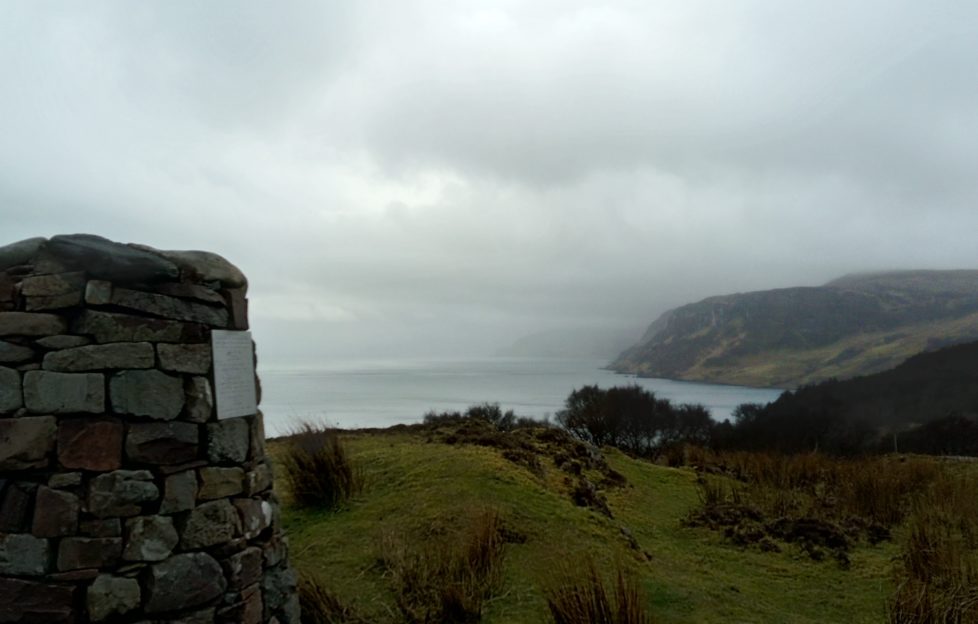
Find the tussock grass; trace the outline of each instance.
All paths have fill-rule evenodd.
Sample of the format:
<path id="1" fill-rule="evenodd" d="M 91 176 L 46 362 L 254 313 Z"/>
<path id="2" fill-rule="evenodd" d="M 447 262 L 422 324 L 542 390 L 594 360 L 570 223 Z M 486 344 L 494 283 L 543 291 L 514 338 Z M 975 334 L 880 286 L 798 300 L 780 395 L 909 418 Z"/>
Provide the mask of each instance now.
<path id="1" fill-rule="evenodd" d="M 336 432 L 320 425 L 304 423 L 287 438 L 284 452 L 280 461 L 286 482 L 294 503 L 297 507 L 334 509 L 362 491 L 363 485 L 363 473 L 350 457 Z"/>
<path id="2" fill-rule="evenodd" d="M 646 602 L 633 576 L 629 575 L 619 566 L 608 587 L 593 561 L 589 561 L 575 572 L 564 571 L 561 578 L 555 581 L 546 591 L 546 601 L 553 624 L 652 624 L 653 620 L 646 610 Z"/>
<path id="3" fill-rule="evenodd" d="M 978 479 L 961 475 L 945 475 L 915 501 L 895 575 L 897 588 L 888 606 L 889 624 L 978 624 Z"/>
<path id="4" fill-rule="evenodd" d="M 350 606 L 343 603 L 334 593 L 330 591 L 315 577 L 301 576 L 298 586 L 298 594 L 301 612 L 301 624 L 369 624 L 369 621 L 360 616 L 356 610 Z"/>
<path id="5" fill-rule="evenodd" d="M 473 514 L 467 525 L 445 537 L 433 536 L 423 544 L 413 544 L 397 534 L 387 533 L 382 542 L 381 562 L 394 589 L 396 604 L 405 621 L 411 624 L 443 623 L 449 624 L 481 621 L 484 604 L 493 594 L 499 583 L 503 556 L 503 533 L 499 513 L 494 510 L 483 510 Z"/>

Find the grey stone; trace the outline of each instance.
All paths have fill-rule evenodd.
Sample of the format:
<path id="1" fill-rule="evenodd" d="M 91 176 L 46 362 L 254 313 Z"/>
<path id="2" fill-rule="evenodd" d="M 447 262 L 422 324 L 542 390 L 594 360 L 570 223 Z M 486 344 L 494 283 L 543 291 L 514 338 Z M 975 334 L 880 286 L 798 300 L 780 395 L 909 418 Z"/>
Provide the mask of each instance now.
<path id="1" fill-rule="evenodd" d="M 22 579 L 0 578 L 0 622 L 23 624 L 73 624 L 76 620 L 73 607 L 75 587 L 45 583 Z"/>
<path id="2" fill-rule="evenodd" d="M 212 360 L 211 346 L 207 344 L 158 344 L 157 349 L 161 368 L 170 371 L 200 375 L 205 375 L 210 371 Z"/>
<path id="3" fill-rule="evenodd" d="M 54 489 L 75 487 L 81 485 L 83 481 L 83 477 L 81 472 L 69 472 L 67 473 L 59 473 L 51 475 L 48 480 L 48 486 Z"/>
<path id="4" fill-rule="evenodd" d="M 153 464 L 180 464 L 194 460 L 197 456 L 199 437 L 198 425 L 184 422 L 167 422 L 162 423 L 134 424 L 130 426 L 125 445 L 127 458 L 135 462 Z"/>
<path id="5" fill-rule="evenodd" d="M 38 254 L 47 239 L 42 237 L 36 237 L 23 240 L 0 247 L 0 270 L 4 270 L 11 267 L 20 265 L 31 264 Z"/>
<path id="6" fill-rule="evenodd" d="M 122 522 L 120 518 L 105 518 L 103 519 L 92 519 L 82 520 L 79 524 L 79 531 L 82 536 L 89 537 L 122 537 Z"/>
<path id="7" fill-rule="evenodd" d="M 50 538 L 61 537 L 73 535 L 77 532 L 80 507 L 80 499 L 72 493 L 41 486 L 38 490 L 36 497 L 32 533 L 35 537 Z"/>
<path id="8" fill-rule="evenodd" d="M 143 585 L 147 594 L 144 609 L 147 614 L 154 614 L 181 610 L 203 605 L 221 596 L 226 588 L 226 582 L 219 563 L 207 553 L 188 553 L 173 556 L 163 562 L 151 566 L 144 578 Z"/>
<path id="9" fill-rule="evenodd" d="M 25 403 L 28 410 L 35 413 L 57 414 L 66 413 L 100 413 L 104 411 L 104 378 L 102 374 L 94 373 L 73 374 L 44 371 L 30 371 L 25 373 L 23 385 Z"/>
<path id="10" fill-rule="evenodd" d="M 271 468 L 268 464 L 263 463 L 258 465 L 252 470 L 247 472 L 245 476 L 244 495 L 251 496 L 262 493 L 271 489 L 273 482 L 273 476 Z"/>
<path id="11" fill-rule="evenodd" d="M 107 305 L 111 303 L 111 298 L 113 287 L 111 282 L 100 280 L 91 280 L 87 282 L 85 289 L 85 302 L 90 305 Z"/>
<path id="12" fill-rule="evenodd" d="M 184 515 L 178 517 L 177 524 L 180 535 L 180 548 L 184 550 L 192 550 L 205 548 L 229 542 L 241 532 L 240 519 L 238 513 L 232 504 L 227 500 L 219 500 L 202 504 Z"/>
<path id="13" fill-rule="evenodd" d="M 138 515 L 141 510 L 141 504 L 156 500 L 159 496 L 159 491 L 153 480 L 153 474 L 147 470 L 118 470 L 95 477 L 89 484 L 87 509 L 91 514 L 101 518 L 120 516 L 124 517 Z"/>
<path id="14" fill-rule="evenodd" d="M 266 570 L 262 582 L 264 598 L 267 616 L 284 608 L 289 598 L 296 593 L 297 577 L 293 569 L 283 566 Z"/>
<path id="15" fill-rule="evenodd" d="M 254 417 L 251 418 L 251 424 L 252 428 L 251 435 L 251 456 L 253 460 L 262 460 L 266 455 L 266 445 L 263 413 L 259 409 Z"/>
<path id="16" fill-rule="evenodd" d="M 194 508 L 197 495 L 197 480 L 195 471 L 189 470 L 168 476 L 165 481 L 164 494 L 159 513 L 165 514 L 176 513 L 190 510 Z"/>
<path id="17" fill-rule="evenodd" d="M 249 329 L 248 313 L 248 300 L 245 294 L 245 289 L 229 289 L 221 292 L 226 296 L 227 304 L 231 314 L 231 319 L 230 328 L 236 330 L 245 330 Z"/>
<path id="18" fill-rule="evenodd" d="M 185 385 L 186 399 L 186 411 L 184 418 L 189 421 L 197 423 L 204 423 L 211 419 L 213 412 L 214 402 L 210 384 L 206 377 L 194 377 L 186 381 Z"/>
<path id="19" fill-rule="evenodd" d="M 150 247 L 140 246 L 138 247 L 152 252 L 175 263 L 182 271 L 184 279 L 200 283 L 211 282 L 220 282 L 224 288 L 241 288 L 247 286 L 247 279 L 239 269 L 224 258 L 216 253 L 204 251 L 182 251 L 156 250 Z"/>
<path id="20" fill-rule="evenodd" d="M 221 624 L 264 624 L 265 620 L 260 586 L 256 583 L 235 594 L 229 594 L 225 599 L 225 604 L 231 600 L 230 596 L 235 596 L 233 604 L 218 610 L 217 615 L 217 621 Z"/>
<path id="21" fill-rule="evenodd" d="M 131 561 L 161 561 L 166 559 L 179 542 L 179 537 L 171 518 L 164 516 L 140 516 L 126 521 L 126 544 L 123 553 L 123 559 Z"/>
<path id="22" fill-rule="evenodd" d="M 0 367 L 0 414 L 12 412 L 17 410 L 23 407 L 23 397 L 20 373 L 16 370 L 4 367 Z"/>
<path id="23" fill-rule="evenodd" d="M 248 498 L 234 499 L 233 504 L 238 511 L 242 522 L 242 532 L 244 537 L 250 540 L 255 538 L 263 531 L 271 525 L 272 517 L 271 504 L 264 501 Z"/>
<path id="24" fill-rule="evenodd" d="M 64 372 L 77 372 L 108 369 L 139 369 L 152 368 L 156 362 L 153 345 L 146 342 L 140 343 L 118 343 L 77 347 L 48 353 L 43 360 L 43 369 Z"/>
<path id="25" fill-rule="evenodd" d="M 50 310 L 76 306 L 82 303 L 85 278 L 84 273 L 76 272 L 30 276 L 23 279 L 21 283 L 21 293 L 25 298 L 25 307 L 28 311 L 39 310 Z"/>
<path id="26" fill-rule="evenodd" d="M 58 551 L 57 567 L 59 571 L 65 571 L 85 569 L 101 569 L 116 565 L 119 561 L 121 556 L 123 543 L 121 538 L 105 538 L 67 537 L 60 540 Z"/>
<path id="27" fill-rule="evenodd" d="M 244 470 L 238 467 L 225 468 L 213 467 L 205 467 L 198 471 L 200 485 L 197 496 L 199 500 L 211 500 L 233 496 L 243 492 Z"/>
<path id="28" fill-rule="evenodd" d="M 274 567 L 285 561 L 288 551 L 288 539 L 284 536 L 280 534 L 274 534 L 271 538 L 262 545 L 264 566 L 268 568 Z"/>
<path id="29" fill-rule="evenodd" d="M 250 446 L 250 426 L 246 418 L 234 418 L 207 424 L 207 454 L 210 461 L 217 464 L 226 463 L 241 464 L 247 460 Z"/>
<path id="30" fill-rule="evenodd" d="M 115 288 L 112 293 L 111 303 L 116 306 L 123 307 L 168 319 L 198 323 L 216 327 L 227 327 L 229 316 L 227 310 L 200 303 L 153 293 L 120 288 Z"/>
<path id="31" fill-rule="evenodd" d="M 141 597 L 139 582 L 134 579 L 115 576 L 107 574 L 100 574 L 88 588 L 86 599 L 88 613 L 91 620 L 96 622 L 103 621 L 114 615 L 123 615 L 140 607 Z"/>
<path id="32" fill-rule="evenodd" d="M 203 325 L 91 310 L 85 310 L 72 325 L 73 333 L 93 336 L 98 343 L 123 342 L 179 342 L 184 343 L 205 342 L 207 337 L 206 329 Z"/>
<path id="33" fill-rule="evenodd" d="M 90 343 L 89 339 L 83 336 L 77 336 L 65 334 L 61 335 L 51 336 L 36 340 L 35 344 L 45 349 L 56 350 L 77 347 L 86 345 Z"/>
<path id="34" fill-rule="evenodd" d="M 34 355 L 34 350 L 28 347 L 0 340 L 0 363 L 20 363 L 31 359 Z"/>
<path id="35" fill-rule="evenodd" d="M 239 591 L 261 580 L 263 565 L 262 549 L 255 547 L 249 547 L 229 557 L 224 563 L 225 574 L 229 582 L 228 589 L 232 591 Z"/>
<path id="36" fill-rule="evenodd" d="M 90 276 L 115 282 L 149 282 L 175 280 L 179 275 L 179 270 L 175 264 L 157 255 L 97 236 L 86 234 L 55 236 L 48 241 L 45 250 L 69 266 L 86 271 Z"/>
<path id="37" fill-rule="evenodd" d="M 179 416 L 185 401 L 182 379 L 154 370 L 143 371 L 123 371 L 113 376 L 110 381 L 110 393 L 113 410 L 117 413 L 144 416 L 159 420 L 172 420 Z"/>
<path id="38" fill-rule="evenodd" d="M 35 537 L 28 534 L 0 534 L 0 574 L 6 574 L 24 576 L 39 576 L 48 572 L 50 555 L 48 540 Z"/>
<path id="39" fill-rule="evenodd" d="M 43 468 L 49 464 L 49 458 L 54 448 L 56 438 L 57 420 L 51 416 L 0 419 L 0 471 L 10 471 Z"/>
<path id="40" fill-rule="evenodd" d="M 203 302 L 225 306 L 225 298 L 218 292 L 205 286 L 183 282 L 176 282 L 174 283 L 163 283 L 156 286 L 154 290 L 162 294 L 180 298 L 193 299 Z"/>
<path id="41" fill-rule="evenodd" d="M 0 312 L 0 336 L 8 336 L 12 335 L 23 336 L 44 336 L 64 333 L 67 327 L 66 323 L 61 317 L 51 314 L 41 313 L 8 311 L 10 312 Z"/>

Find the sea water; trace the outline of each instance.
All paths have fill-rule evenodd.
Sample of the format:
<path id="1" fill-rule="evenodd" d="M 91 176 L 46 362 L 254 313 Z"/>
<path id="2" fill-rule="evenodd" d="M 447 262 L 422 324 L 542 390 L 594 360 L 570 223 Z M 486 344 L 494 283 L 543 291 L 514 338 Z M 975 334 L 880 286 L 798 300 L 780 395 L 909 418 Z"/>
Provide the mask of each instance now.
<path id="1" fill-rule="evenodd" d="M 778 397 L 780 390 L 643 378 L 622 375 L 603 369 L 607 361 L 522 358 L 487 358 L 483 359 L 414 359 L 324 362 L 318 366 L 305 368 L 259 367 L 263 394 L 261 404 L 268 436 L 283 434 L 300 421 L 324 422 L 342 428 L 386 427 L 401 423 L 418 423 L 428 411 L 463 410 L 469 406 L 486 402 L 499 403 L 503 410 L 513 409 L 518 415 L 538 418 L 553 417 L 573 390 L 591 384 L 606 388 L 618 385 L 636 384 L 676 403 L 699 403 L 708 408 L 715 419 L 722 420 L 730 416 L 736 406 L 743 403 L 766 403 Z"/>

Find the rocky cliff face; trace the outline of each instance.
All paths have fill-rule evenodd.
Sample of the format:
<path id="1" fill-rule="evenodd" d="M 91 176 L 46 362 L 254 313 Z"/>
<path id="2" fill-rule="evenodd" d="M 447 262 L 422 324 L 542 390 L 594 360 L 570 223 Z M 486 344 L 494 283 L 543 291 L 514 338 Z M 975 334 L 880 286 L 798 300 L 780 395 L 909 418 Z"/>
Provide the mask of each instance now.
<path id="1" fill-rule="evenodd" d="M 889 369 L 918 352 L 978 338 L 978 271 L 913 271 L 847 276 L 820 287 L 782 289 L 713 297 L 666 312 L 652 324 L 641 342 L 625 351 L 611 364 L 614 370 L 647 376 L 764 386 L 789 387 L 835 377 L 847 377 Z"/>

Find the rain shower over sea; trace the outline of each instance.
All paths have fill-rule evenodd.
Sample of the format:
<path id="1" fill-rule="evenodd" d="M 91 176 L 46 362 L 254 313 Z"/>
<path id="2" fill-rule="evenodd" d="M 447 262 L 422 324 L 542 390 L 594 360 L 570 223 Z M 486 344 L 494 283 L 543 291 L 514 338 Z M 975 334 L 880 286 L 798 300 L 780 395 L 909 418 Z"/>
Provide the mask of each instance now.
<path id="1" fill-rule="evenodd" d="M 292 368 L 258 366 L 263 392 L 261 407 L 269 436 L 282 435 L 300 421 L 324 422 L 342 428 L 388 427 L 396 424 L 420 422 L 428 411 L 463 410 L 469 406 L 486 402 L 499 403 L 504 410 L 511 409 L 521 416 L 553 417 L 573 390 L 592 383 L 604 388 L 620 385 L 637 384 L 675 403 L 699 403 L 707 407 L 718 421 L 729 417 L 736 406 L 743 403 L 766 403 L 778 397 L 780 390 L 641 378 L 617 374 L 602 368 L 607 362 L 603 360 L 584 360 L 521 358 L 485 358 L 481 359 L 417 359 L 328 361 L 314 367 Z"/>

